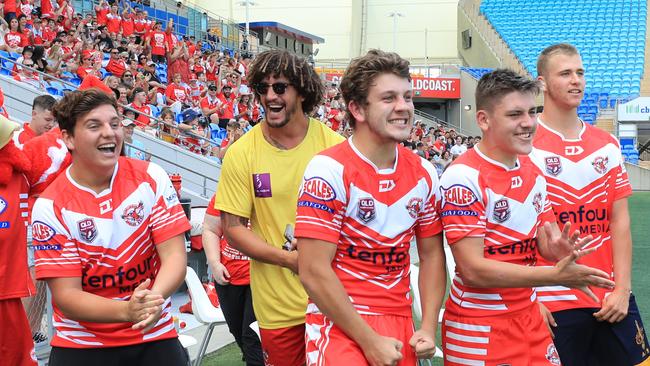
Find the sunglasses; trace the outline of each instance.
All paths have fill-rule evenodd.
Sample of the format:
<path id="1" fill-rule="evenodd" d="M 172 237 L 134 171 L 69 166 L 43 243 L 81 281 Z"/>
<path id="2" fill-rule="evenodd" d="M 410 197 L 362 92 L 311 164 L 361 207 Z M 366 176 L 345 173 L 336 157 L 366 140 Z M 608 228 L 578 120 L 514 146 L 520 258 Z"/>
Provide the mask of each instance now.
<path id="1" fill-rule="evenodd" d="M 132 75 L 123 75 L 124 78 L 131 78 L 134 76 Z"/>
<path id="2" fill-rule="evenodd" d="M 292 84 L 288 83 L 287 83 L 280 82 L 271 84 L 265 83 L 259 83 L 254 85 L 254 90 L 260 95 L 266 95 L 270 86 L 272 88 L 275 94 L 280 95 L 284 94 L 287 88 L 287 87 Z"/>

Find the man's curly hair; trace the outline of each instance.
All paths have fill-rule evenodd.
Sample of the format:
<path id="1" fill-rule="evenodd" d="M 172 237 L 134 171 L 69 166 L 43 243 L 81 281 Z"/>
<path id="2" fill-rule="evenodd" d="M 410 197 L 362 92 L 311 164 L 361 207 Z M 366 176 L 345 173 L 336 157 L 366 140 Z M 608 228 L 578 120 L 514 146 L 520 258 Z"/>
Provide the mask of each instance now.
<path id="1" fill-rule="evenodd" d="M 283 76 L 287 78 L 292 85 L 304 99 L 302 103 L 302 109 L 304 113 L 309 113 L 320 102 L 324 95 L 325 89 L 322 81 L 312 66 L 308 63 L 306 59 L 290 53 L 285 50 L 268 50 L 257 55 L 249 67 L 249 72 L 247 78 L 254 91 L 254 86 L 262 82 L 264 78 L 269 76 L 278 77 Z M 255 95 L 259 98 L 256 91 Z"/>

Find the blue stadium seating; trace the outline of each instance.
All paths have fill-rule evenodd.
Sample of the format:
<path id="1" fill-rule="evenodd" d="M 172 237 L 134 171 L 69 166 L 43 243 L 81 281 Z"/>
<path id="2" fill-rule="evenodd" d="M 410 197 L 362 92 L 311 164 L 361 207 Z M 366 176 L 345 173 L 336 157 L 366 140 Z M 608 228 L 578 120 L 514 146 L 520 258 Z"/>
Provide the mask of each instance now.
<path id="1" fill-rule="evenodd" d="M 647 5 L 645 0 L 616 1 L 612 0 L 578 0 L 571 2 L 570 7 L 565 0 L 482 0 L 480 7 L 480 13 L 485 16 L 531 74 L 536 76 L 536 58 L 540 51 L 553 43 L 566 42 L 572 43 L 580 50 L 586 70 L 587 88 L 579 114 L 585 121 L 591 120 L 591 115 L 597 115 L 599 108 L 613 108 L 618 100 L 626 100 L 638 96 L 640 92 L 640 79 L 643 72 L 646 29 Z M 544 21 L 531 21 L 531 19 L 544 19 Z"/>
<path id="2" fill-rule="evenodd" d="M 474 78 L 478 80 L 485 74 L 494 70 L 490 68 L 479 68 L 461 67 L 461 70 L 466 72 Z"/>

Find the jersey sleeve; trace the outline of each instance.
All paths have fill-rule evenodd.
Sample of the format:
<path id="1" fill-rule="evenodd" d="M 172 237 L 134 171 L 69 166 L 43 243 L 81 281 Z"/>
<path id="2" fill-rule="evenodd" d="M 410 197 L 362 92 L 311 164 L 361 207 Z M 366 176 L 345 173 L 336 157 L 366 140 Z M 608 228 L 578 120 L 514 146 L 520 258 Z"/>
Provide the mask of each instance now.
<path id="1" fill-rule="evenodd" d="M 307 166 L 301 187 L 297 207 L 295 236 L 299 237 L 317 239 L 333 243 L 338 243 L 345 209 L 347 202 L 346 191 L 343 180 L 343 166 L 332 158 L 322 155 L 316 155 Z"/>
<path id="2" fill-rule="evenodd" d="M 223 160 L 215 201 L 215 207 L 221 211 L 233 214 L 241 217 L 250 218 L 253 204 L 252 189 L 251 190 L 252 177 L 248 175 L 248 169 L 247 158 L 244 154 L 241 143 L 248 141 L 239 139 L 238 144 L 232 145 L 228 150 Z"/>
<path id="3" fill-rule="evenodd" d="M 53 200 L 41 197 L 36 200 L 32 213 L 32 231 L 33 243 L 35 251 L 35 267 L 37 279 L 65 277 L 82 277 L 82 267 L 77 246 L 71 235 L 59 215 L 56 214 Z"/>
<path id="4" fill-rule="evenodd" d="M 442 230 L 442 224 L 438 212 L 438 203 L 439 181 L 436 168 L 429 162 L 423 159 L 421 159 L 422 166 L 428 175 L 428 180 L 430 183 L 430 193 L 418 215 L 418 222 L 415 228 L 417 238 L 422 238 L 430 237 L 439 234 Z"/>
<path id="5" fill-rule="evenodd" d="M 181 234 L 191 229 L 191 226 L 183 210 L 176 192 L 167 174 L 162 168 L 155 164 L 149 162 L 147 171 L 156 184 L 156 188 L 154 202 L 150 224 L 154 244 L 159 244 L 173 237 Z"/>
<path id="6" fill-rule="evenodd" d="M 478 184 L 478 172 L 462 164 L 459 164 L 450 166 L 441 178 L 439 198 L 440 209 L 439 209 L 442 225 L 445 231 L 445 235 L 449 244 L 453 244 L 466 237 L 484 237 L 486 229 L 486 206 L 483 195 Z"/>
<path id="7" fill-rule="evenodd" d="M 628 174 L 625 167 L 624 159 L 621 152 L 619 144 L 615 137 L 613 137 L 614 143 L 616 147 L 616 154 L 612 154 L 616 161 L 616 167 L 612 170 L 611 174 L 615 174 L 615 182 L 613 190 L 613 201 L 628 197 L 632 194 L 632 188 L 629 179 Z"/>
<path id="8" fill-rule="evenodd" d="M 213 195 L 207 206 L 205 213 L 209 215 L 216 216 L 220 216 L 220 212 L 219 210 L 215 208 L 215 196 L 217 195 Z"/>

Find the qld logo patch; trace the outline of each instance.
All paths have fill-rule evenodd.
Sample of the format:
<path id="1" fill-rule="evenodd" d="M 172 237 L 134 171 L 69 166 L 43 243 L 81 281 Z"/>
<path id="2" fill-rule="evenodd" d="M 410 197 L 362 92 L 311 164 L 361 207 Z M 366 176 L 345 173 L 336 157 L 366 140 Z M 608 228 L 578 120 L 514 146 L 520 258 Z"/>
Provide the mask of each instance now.
<path id="1" fill-rule="evenodd" d="M 496 222 L 503 223 L 509 219 L 511 214 L 509 204 L 507 199 L 503 198 L 494 203 L 493 217 Z"/>
<path id="2" fill-rule="evenodd" d="M 77 222 L 78 231 L 79 231 L 81 239 L 87 243 L 91 243 L 97 236 L 97 228 L 95 223 L 92 218 L 87 218 Z"/>
<path id="3" fill-rule="evenodd" d="M 457 184 L 447 188 L 442 188 L 443 198 L 443 207 L 449 204 L 459 207 L 465 207 L 470 205 L 477 201 L 477 198 L 473 191 L 464 185 Z"/>
<path id="4" fill-rule="evenodd" d="M 141 200 L 138 204 L 134 204 L 130 205 L 125 208 L 121 217 L 128 225 L 133 226 L 139 226 L 143 222 L 144 216 L 144 205 Z"/>
<path id="5" fill-rule="evenodd" d="M 374 219 L 376 214 L 375 206 L 375 202 L 373 198 L 361 198 L 358 202 L 358 211 L 357 215 L 360 220 L 366 223 Z"/>
<path id="6" fill-rule="evenodd" d="M 318 200 L 325 201 L 331 201 L 335 199 L 336 195 L 334 190 L 331 184 L 324 179 L 320 177 L 313 177 L 306 180 L 303 184 L 302 189 L 302 193 L 306 194 Z"/>
<path id="7" fill-rule="evenodd" d="M 561 365 L 561 363 L 558 352 L 557 352 L 556 348 L 553 343 L 552 343 L 547 346 L 546 356 L 545 356 L 548 361 L 553 365 Z"/>
<path id="8" fill-rule="evenodd" d="M 536 193 L 533 199 L 533 205 L 537 214 L 541 214 L 541 213 L 543 209 L 543 202 L 541 193 L 537 192 L 539 193 Z"/>
<path id="9" fill-rule="evenodd" d="M 592 165 L 597 173 L 602 174 L 604 174 L 607 170 L 608 161 L 608 157 L 596 157 L 592 163 Z"/>
<path id="10" fill-rule="evenodd" d="M 32 225 L 32 236 L 33 240 L 40 242 L 45 242 L 53 238 L 56 232 L 52 227 L 40 221 L 35 221 Z"/>
<path id="11" fill-rule="evenodd" d="M 545 158 L 545 168 L 546 172 L 550 175 L 555 176 L 559 175 L 562 171 L 562 167 L 560 157 L 556 156 L 550 156 Z"/>
<path id="12" fill-rule="evenodd" d="M 4 213 L 8 205 L 7 201 L 2 197 L 0 197 L 0 214 Z"/>
<path id="13" fill-rule="evenodd" d="M 418 197 L 414 197 L 409 200 L 406 206 L 406 208 L 410 216 L 414 219 L 416 219 L 422 207 L 423 201 L 422 199 Z"/>

